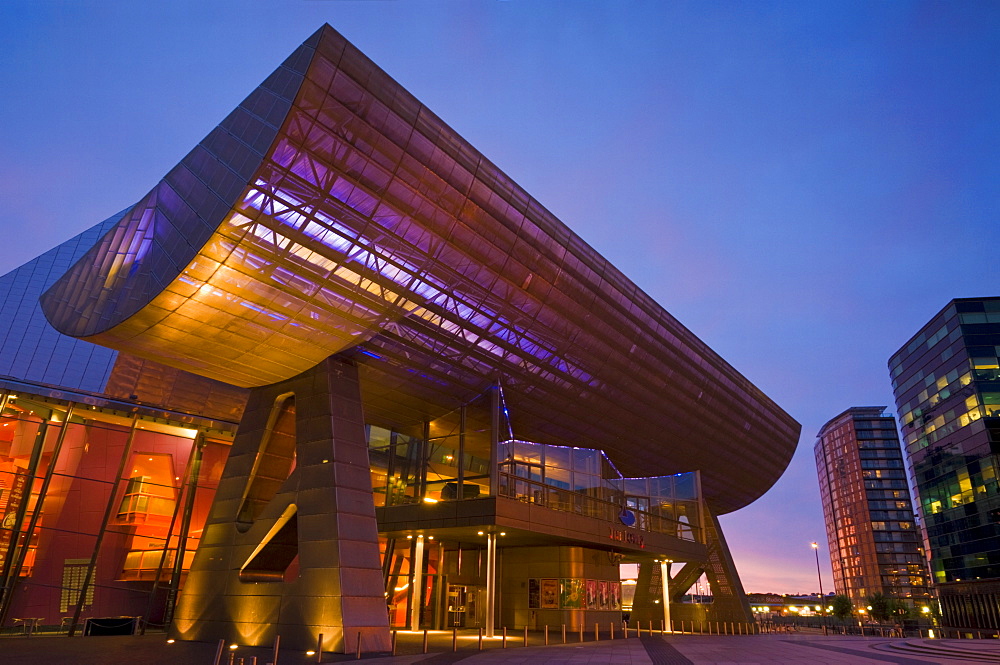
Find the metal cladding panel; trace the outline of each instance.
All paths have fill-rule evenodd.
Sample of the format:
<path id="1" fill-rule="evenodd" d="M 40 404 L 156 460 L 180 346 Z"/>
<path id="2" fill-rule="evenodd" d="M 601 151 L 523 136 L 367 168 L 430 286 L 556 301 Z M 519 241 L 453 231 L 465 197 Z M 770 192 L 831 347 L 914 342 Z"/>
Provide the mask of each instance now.
<path id="1" fill-rule="evenodd" d="M 716 514 L 746 506 L 774 483 L 788 464 L 798 439 L 798 424 L 564 225 L 329 26 L 325 26 L 264 84 L 271 104 L 253 103 L 251 117 L 268 117 L 255 134 L 235 121 L 210 134 L 261 148 L 224 172 L 227 198 L 210 181 L 218 163 L 233 163 L 222 142 L 182 164 L 195 182 L 186 191 L 167 180 L 42 298 L 46 314 L 58 330 L 240 386 L 266 385 L 296 375 L 333 353 L 348 352 L 361 366 L 368 418 L 402 426 L 446 412 L 500 379 L 518 437 L 605 449 L 625 475 L 649 475 L 701 470 L 705 494 Z M 176 208 L 196 211 L 163 242 L 157 238 Z M 228 174 L 246 173 L 238 187 Z"/>

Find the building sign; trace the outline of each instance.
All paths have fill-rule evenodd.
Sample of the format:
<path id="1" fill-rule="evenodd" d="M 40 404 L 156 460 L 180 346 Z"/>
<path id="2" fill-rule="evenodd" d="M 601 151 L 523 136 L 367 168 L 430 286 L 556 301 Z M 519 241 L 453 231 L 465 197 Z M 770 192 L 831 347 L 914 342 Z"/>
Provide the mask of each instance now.
<path id="1" fill-rule="evenodd" d="M 634 545 L 640 548 L 644 548 L 644 538 L 643 534 L 631 530 L 619 529 L 611 527 L 609 531 L 609 538 L 614 541 L 625 543 L 630 545 Z"/>
<path id="2" fill-rule="evenodd" d="M 626 506 L 622 506 L 621 510 L 618 515 L 619 522 L 628 527 L 633 527 L 637 522 L 635 513 Z"/>

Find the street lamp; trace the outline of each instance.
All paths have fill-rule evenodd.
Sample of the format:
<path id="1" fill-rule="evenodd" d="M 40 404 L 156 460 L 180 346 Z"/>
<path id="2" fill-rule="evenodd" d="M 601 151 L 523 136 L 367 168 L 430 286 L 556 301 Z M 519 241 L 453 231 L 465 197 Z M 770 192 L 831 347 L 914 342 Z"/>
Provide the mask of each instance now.
<path id="1" fill-rule="evenodd" d="M 817 574 L 819 584 L 820 598 L 823 607 L 825 608 L 824 596 L 823 592 L 818 551 L 819 546 L 817 542 L 813 541 L 811 545 L 814 550 L 816 560 Z M 823 615 L 827 614 L 826 613 L 824 608 Z"/>

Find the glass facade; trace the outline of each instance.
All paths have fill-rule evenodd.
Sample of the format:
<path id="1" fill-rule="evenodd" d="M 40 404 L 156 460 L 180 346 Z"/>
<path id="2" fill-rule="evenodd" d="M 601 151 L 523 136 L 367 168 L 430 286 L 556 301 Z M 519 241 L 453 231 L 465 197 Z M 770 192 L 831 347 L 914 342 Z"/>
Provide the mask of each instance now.
<path id="1" fill-rule="evenodd" d="M 30 617 L 41 626 L 80 629 L 88 618 L 127 616 L 144 617 L 154 627 L 168 621 L 174 597 L 191 563 L 235 427 L 176 413 L 146 409 L 84 393 L 44 394 L 44 388 L 22 384 L 16 389 L 9 381 L 0 393 L 0 514 L 4 517 L 0 530 L 0 615 L 5 626 L 17 618 Z"/>
<path id="2" fill-rule="evenodd" d="M 902 452 L 894 418 L 884 413 L 884 407 L 854 407 L 830 421 L 820 430 L 814 450 L 836 593 L 848 596 L 855 607 L 865 607 L 869 596 L 878 593 L 903 600 L 915 608 L 925 605 L 930 600 L 924 551 L 918 533 L 906 480 Z"/>
<path id="3" fill-rule="evenodd" d="M 946 624 L 957 627 L 1000 627 L 1000 596 L 995 587 L 1000 575 L 1000 491 L 997 477 L 1000 461 L 1000 298 L 954 299 L 889 360 L 889 368 L 902 426 L 903 440 L 918 499 L 930 555 L 933 581 L 937 584 Z"/>

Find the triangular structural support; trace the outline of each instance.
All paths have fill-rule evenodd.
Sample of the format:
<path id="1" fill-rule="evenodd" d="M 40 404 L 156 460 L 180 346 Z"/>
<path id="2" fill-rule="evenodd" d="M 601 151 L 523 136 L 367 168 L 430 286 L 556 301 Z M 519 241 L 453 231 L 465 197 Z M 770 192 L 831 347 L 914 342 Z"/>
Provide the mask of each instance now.
<path id="1" fill-rule="evenodd" d="M 280 635 L 282 647 L 303 650 L 314 649 L 321 634 L 325 651 L 356 652 L 360 636 L 362 652 L 389 651 L 390 642 L 357 369 L 350 361 L 334 356 L 292 379 L 252 390 L 171 627 L 171 635 L 179 639 L 268 646 Z"/>
<path id="2" fill-rule="evenodd" d="M 704 560 L 688 561 L 671 578 L 668 586 L 671 599 L 671 616 L 673 621 L 723 622 L 730 623 L 753 623 L 753 617 L 733 560 L 717 518 L 705 508 L 707 523 L 705 528 L 707 556 Z M 640 564 L 631 618 L 640 622 L 651 621 L 658 622 L 663 616 L 662 606 L 658 604 L 662 596 L 662 584 L 660 564 L 646 562 Z M 706 577 L 713 596 L 713 603 L 706 605 L 682 603 L 682 599 L 703 573 Z"/>
<path id="3" fill-rule="evenodd" d="M 708 564 L 704 570 L 713 594 L 712 617 L 714 621 L 743 622 L 753 622 L 753 618 L 748 600 L 739 577 L 733 558 L 726 542 L 718 519 L 715 515 L 709 514 L 706 507 L 706 544 L 708 548 Z"/>

